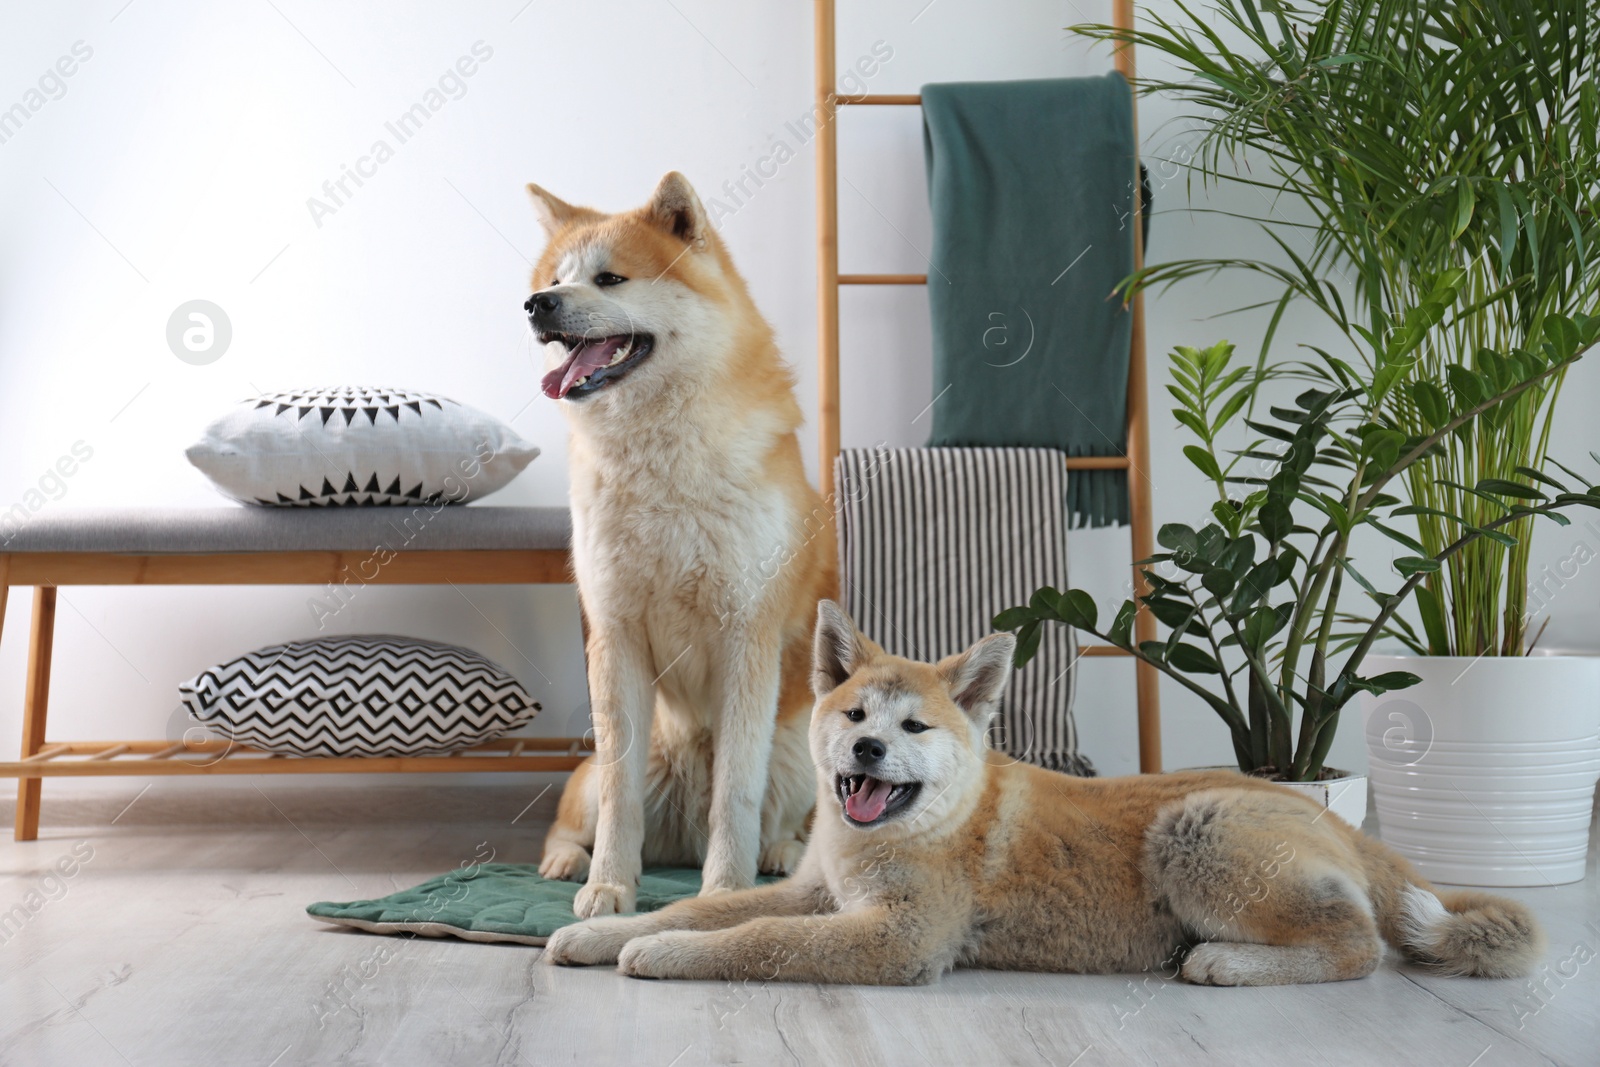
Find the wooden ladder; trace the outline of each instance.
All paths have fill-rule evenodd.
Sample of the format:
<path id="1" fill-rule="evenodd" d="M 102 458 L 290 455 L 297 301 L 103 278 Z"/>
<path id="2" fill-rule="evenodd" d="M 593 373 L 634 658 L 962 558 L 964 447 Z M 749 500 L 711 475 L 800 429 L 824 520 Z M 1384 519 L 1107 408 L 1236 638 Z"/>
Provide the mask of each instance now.
<path id="1" fill-rule="evenodd" d="M 840 450 L 840 349 L 839 286 L 844 285 L 926 285 L 926 274 L 840 274 L 838 269 L 837 138 L 834 123 L 840 106 L 921 106 L 920 94 L 897 94 L 842 96 L 836 90 L 835 0 L 815 0 L 815 71 L 817 135 L 818 386 L 821 487 L 825 501 L 833 499 L 834 461 Z M 1067 470 L 1125 470 L 1129 474 L 1131 559 L 1138 561 L 1155 553 L 1149 471 L 1148 408 L 1142 292 L 1134 294 L 1131 307 L 1132 321 L 1126 428 L 1127 451 L 1121 456 L 1066 457 Z M 1161 771 L 1161 753 L 1158 675 L 1152 666 L 1135 660 L 1137 695 L 1140 770 L 1149 774 Z M 1135 193 L 1133 219 L 1134 269 L 1143 267 L 1141 196 Z M 1115 66 L 1131 83 L 1135 76 L 1133 46 L 1124 44 L 1115 52 Z M 1135 635 L 1138 641 L 1156 639 L 1155 620 L 1147 610 L 1136 614 Z M 1113 22 L 1120 27 L 1132 26 L 1133 0 L 1114 0 Z M 1081 646 L 1079 656 L 1128 656 L 1122 650 L 1108 645 Z M 1133 585 L 1137 596 L 1149 592 L 1138 566 L 1133 567 Z M 1133 189 L 1141 188 L 1136 163 Z"/>

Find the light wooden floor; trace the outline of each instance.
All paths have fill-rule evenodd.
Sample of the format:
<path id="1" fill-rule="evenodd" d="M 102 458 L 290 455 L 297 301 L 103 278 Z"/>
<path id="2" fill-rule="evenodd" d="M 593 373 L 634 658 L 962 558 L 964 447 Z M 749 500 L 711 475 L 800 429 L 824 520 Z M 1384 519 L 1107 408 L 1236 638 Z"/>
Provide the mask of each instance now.
<path id="1" fill-rule="evenodd" d="M 1144 1064 L 1491 1065 L 1600 1063 L 1600 887 L 1592 849 L 1589 878 L 1578 885 L 1512 892 L 1536 907 L 1551 934 L 1551 954 L 1537 982 L 1438 979 L 1390 962 L 1361 982 L 1258 990 L 1196 988 L 1139 976 L 1084 977 L 958 972 L 931 988 L 904 989 L 633 981 L 607 971 L 541 967 L 537 949 L 382 937 L 332 930 L 302 914 L 308 901 L 379 896 L 474 859 L 533 861 L 557 792 L 535 785 L 445 786 L 419 779 L 303 788 L 264 778 L 259 786 L 161 781 L 88 794 L 48 782 L 40 841 L 0 844 L 0 1063 L 24 1065 L 553 1064 L 687 1066 L 697 1064 Z M 69 879 L 49 874 L 74 852 L 85 859 Z"/>

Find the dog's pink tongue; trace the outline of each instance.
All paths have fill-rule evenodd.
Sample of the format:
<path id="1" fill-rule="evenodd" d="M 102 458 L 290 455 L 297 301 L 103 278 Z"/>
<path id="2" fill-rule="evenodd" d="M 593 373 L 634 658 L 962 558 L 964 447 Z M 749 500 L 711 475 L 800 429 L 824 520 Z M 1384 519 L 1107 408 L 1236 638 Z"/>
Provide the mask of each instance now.
<path id="1" fill-rule="evenodd" d="M 879 818 L 885 810 L 892 787 L 890 783 L 868 777 L 861 787 L 854 793 L 847 796 L 845 806 L 847 814 L 857 822 L 870 823 Z"/>
<path id="2" fill-rule="evenodd" d="M 542 380 L 542 389 L 545 395 L 552 399 L 562 399 L 571 389 L 577 380 L 607 366 L 618 349 L 627 340 L 626 336 L 616 336 L 597 341 L 584 341 L 572 350 L 566 362 L 560 367 L 548 373 Z"/>

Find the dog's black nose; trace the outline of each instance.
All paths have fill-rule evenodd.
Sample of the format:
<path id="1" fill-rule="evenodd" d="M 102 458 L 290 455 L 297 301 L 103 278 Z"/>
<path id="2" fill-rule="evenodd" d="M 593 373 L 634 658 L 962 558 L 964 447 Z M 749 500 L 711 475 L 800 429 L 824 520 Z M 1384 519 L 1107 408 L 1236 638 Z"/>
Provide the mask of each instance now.
<path id="1" fill-rule="evenodd" d="M 886 746 L 876 738 L 862 738 L 855 742 L 852 749 L 854 755 L 859 762 L 864 765 L 877 763 L 886 756 Z"/>
<path id="2" fill-rule="evenodd" d="M 546 292 L 534 293 L 526 302 L 524 306 L 526 311 L 531 314 L 538 313 L 547 315 L 556 311 L 560 305 L 560 297 L 555 294 Z"/>

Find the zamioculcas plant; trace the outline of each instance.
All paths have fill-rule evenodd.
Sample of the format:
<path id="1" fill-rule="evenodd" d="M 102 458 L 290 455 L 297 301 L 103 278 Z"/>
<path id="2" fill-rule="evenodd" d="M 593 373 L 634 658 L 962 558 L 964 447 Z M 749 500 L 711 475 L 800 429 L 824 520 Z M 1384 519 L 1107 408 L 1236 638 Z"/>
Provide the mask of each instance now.
<path id="1" fill-rule="evenodd" d="M 1385 492 L 1390 484 L 1465 428 L 1469 429 L 1563 371 L 1600 339 L 1600 318 L 1551 316 L 1544 341 L 1530 349 L 1449 367 L 1448 375 L 1473 387 L 1439 394 L 1425 430 L 1409 435 L 1382 422 L 1427 320 L 1436 320 L 1457 302 L 1459 277 L 1448 275 L 1426 290 L 1429 299 L 1402 319 L 1418 328 L 1395 331 L 1372 368 L 1361 371 L 1331 356 L 1276 372 L 1311 385 L 1289 406 L 1272 406 L 1267 418 L 1244 420 L 1260 439 L 1235 453 L 1219 450 L 1218 439 L 1244 409 L 1263 377 L 1246 368 L 1229 369 L 1234 347 L 1224 342 L 1206 349 L 1178 348 L 1171 357 L 1173 415 L 1198 438 L 1184 453 L 1217 490 L 1211 521 L 1199 527 L 1168 523 L 1157 533 L 1162 552 L 1139 563 L 1149 592 L 1125 603 L 1104 623 L 1091 596 L 1082 590 L 1039 589 L 1029 602 L 996 615 L 994 627 L 1018 632 L 1017 665 L 1033 658 L 1043 625 L 1067 624 L 1134 654 L 1203 699 L 1227 724 L 1241 771 L 1293 781 L 1317 780 L 1343 708 L 1360 691 L 1379 693 L 1416 684 L 1417 677 L 1403 671 L 1363 677 L 1361 661 L 1421 581 L 1467 547 L 1486 539 L 1509 547 L 1529 519 L 1543 515 L 1565 525 L 1565 507 L 1600 507 L 1600 485 L 1486 478 L 1470 489 L 1480 499 L 1494 502 L 1495 516 L 1478 524 L 1441 511 L 1438 517 L 1451 528 L 1451 541 L 1432 555 L 1393 523 L 1420 510 Z M 1384 574 L 1363 575 L 1351 553 L 1351 535 L 1363 525 L 1375 529 L 1412 553 L 1393 560 L 1399 587 L 1383 592 Z M 1347 578 L 1373 601 L 1374 615 L 1363 632 L 1341 639 L 1339 602 Z M 1146 609 L 1169 629 L 1165 640 L 1134 642 L 1134 618 Z"/>

